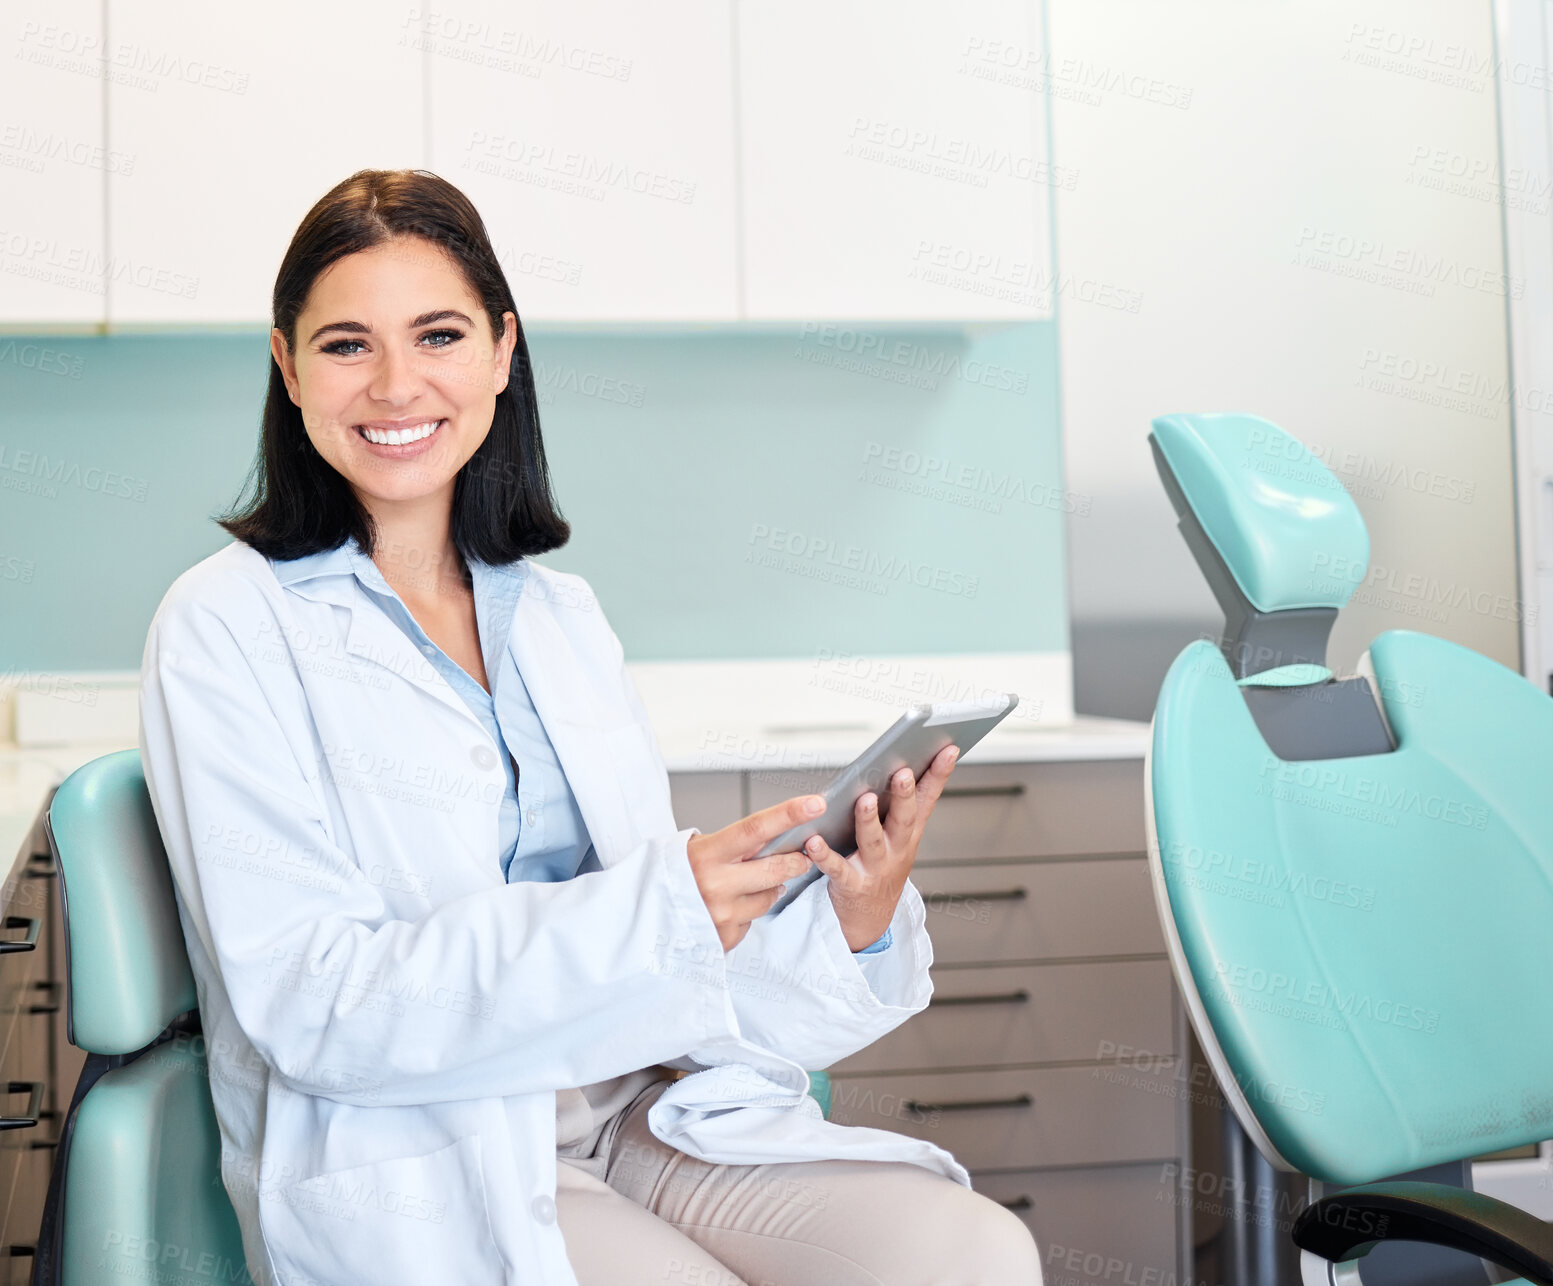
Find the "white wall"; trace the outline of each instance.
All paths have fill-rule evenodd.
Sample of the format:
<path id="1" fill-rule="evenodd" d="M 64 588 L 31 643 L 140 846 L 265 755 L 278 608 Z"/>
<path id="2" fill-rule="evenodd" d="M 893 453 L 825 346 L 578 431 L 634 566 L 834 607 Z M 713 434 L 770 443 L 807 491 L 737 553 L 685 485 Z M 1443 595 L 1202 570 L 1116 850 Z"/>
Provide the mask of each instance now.
<path id="1" fill-rule="evenodd" d="M 1179 537 L 1145 443 L 1151 416 L 1172 411 L 1244 410 L 1264 414 L 1315 449 L 1350 487 L 1371 530 L 1372 570 L 1334 630 L 1331 659 L 1346 671 L 1376 632 L 1405 626 L 1448 637 L 1515 668 L 1519 662 L 1501 228 L 1496 181 L 1496 105 L 1489 0 L 1361 0 L 1246 3 L 1236 0 L 1050 0 L 1048 91 L 1053 99 L 1054 163 L 1079 170 L 1075 184 L 1056 190 L 1061 322 L 1068 486 L 1092 499 L 1088 515 L 1070 520 L 1074 623 L 1216 617 L 1213 601 Z"/>

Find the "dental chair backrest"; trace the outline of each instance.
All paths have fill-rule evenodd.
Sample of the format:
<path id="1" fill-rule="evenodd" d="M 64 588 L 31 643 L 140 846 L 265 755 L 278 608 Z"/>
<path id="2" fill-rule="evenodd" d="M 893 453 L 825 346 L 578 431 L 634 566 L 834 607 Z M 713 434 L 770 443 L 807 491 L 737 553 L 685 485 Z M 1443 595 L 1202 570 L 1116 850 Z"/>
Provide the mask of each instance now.
<path id="1" fill-rule="evenodd" d="M 137 749 L 99 757 L 72 773 L 57 789 L 46 814 L 46 828 L 60 878 L 66 933 L 67 1036 L 89 1054 L 61 1133 L 34 1265 L 33 1286 L 77 1286 L 166 1273 L 248 1283 L 239 1228 L 220 1176 L 220 1138 L 212 1105 L 194 980 L 188 963 L 169 871 Z"/>
<path id="2" fill-rule="evenodd" d="M 1336 678 L 1325 662 L 1328 631 L 1368 567 L 1368 537 L 1354 502 L 1316 455 L 1266 420 L 1245 414 L 1200 414 L 1156 418 L 1150 443 L 1184 535 L 1227 615 L 1222 641 L 1197 640 L 1177 657 L 1160 690 L 1145 776 L 1155 892 L 1176 974 L 1199 1039 L 1240 1124 L 1271 1163 L 1332 1185 L 1356 1185 L 1553 1137 L 1553 701 L 1517 674 L 1455 643 L 1406 629 L 1379 634 L 1350 678 Z M 1454 1274 L 1417 1280 L 1487 1281 L 1479 1261 L 1458 1257 Z"/>

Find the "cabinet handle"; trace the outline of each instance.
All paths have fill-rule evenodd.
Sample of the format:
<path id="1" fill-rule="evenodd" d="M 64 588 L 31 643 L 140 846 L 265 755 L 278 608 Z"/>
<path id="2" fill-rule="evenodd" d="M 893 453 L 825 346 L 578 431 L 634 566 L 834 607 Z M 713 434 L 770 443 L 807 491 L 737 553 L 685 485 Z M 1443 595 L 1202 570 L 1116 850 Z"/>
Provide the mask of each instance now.
<path id="1" fill-rule="evenodd" d="M 1020 1004 L 1028 1002 L 1029 994 L 1026 990 L 1021 989 L 1007 993 L 989 993 L 939 997 L 935 996 L 929 1000 L 928 1008 L 941 1006 L 995 1004 Z"/>
<path id="2" fill-rule="evenodd" d="M 1022 1195 L 1009 1201 L 1002 1201 L 998 1203 L 1010 1211 L 1021 1211 L 1031 1209 L 1034 1205 L 1029 1195 Z"/>
<path id="3" fill-rule="evenodd" d="M 1020 1108 L 1032 1106 L 1035 1099 L 1026 1092 L 1015 1097 L 1004 1099 L 963 1100 L 938 1102 L 921 1102 L 909 1099 L 904 1105 L 908 1111 L 927 1113 L 942 1111 Z"/>
<path id="4" fill-rule="evenodd" d="M 7 915 L 2 927 L 6 929 L 27 928 L 21 939 L 0 940 L 0 954 L 30 951 L 35 949 L 42 922 L 40 918 L 31 918 L 14 915 Z"/>
<path id="5" fill-rule="evenodd" d="M 47 1121 L 52 1123 L 54 1128 L 52 1137 L 38 1137 L 30 1139 L 28 1146 L 30 1150 L 42 1150 L 59 1147 L 60 1141 L 60 1126 L 61 1112 L 53 1109 L 44 1109 L 38 1113 L 38 1119 L 40 1123 Z"/>
<path id="6" fill-rule="evenodd" d="M 1023 901 L 1028 895 L 1028 891 L 1023 887 L 979 892 L 928 892 L 921 895 L 925 903 L 961 901 Z"/>
<path id="7" fill-rule="evenodd" d="M 35 989 L 48 993 L 50 1000 L 44 1003 L 30 1005 L 26 1011 L 30 1014 L 50 1014 L 59 1012 L 63 990 L 62 983 L 55 981 L 40 981 L 33 984 Z"/>
<path id="8" fill-rule="evenodd" d="M 7 1083 L 6 1094 L 16 1094 L 25 1092 L 29 1095 L 28 1106 L 25 1115 L 21 1117 L 12 1117 L 0 1116 L 0 1129 L 14 1129 L 36 1127 L 40 1118 L 40 1111 L 45 1089 L 44 1082 L 13 1081 Z"/>
<path id="9" fill-rule="evenodd" d="M 1016 782 L 1002 785 L 964 786 L 957 787 L 947 785 L 941 792 L 941 798 L 998 797 L 1017 797 L 1025 792 L 1025 784 Z"/>

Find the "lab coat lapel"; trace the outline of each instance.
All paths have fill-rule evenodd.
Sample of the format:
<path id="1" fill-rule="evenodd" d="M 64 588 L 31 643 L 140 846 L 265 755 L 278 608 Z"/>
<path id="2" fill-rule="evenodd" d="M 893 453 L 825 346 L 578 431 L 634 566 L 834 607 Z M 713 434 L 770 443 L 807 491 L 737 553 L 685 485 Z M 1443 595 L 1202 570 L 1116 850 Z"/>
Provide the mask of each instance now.
<path id="1" fill-rule="evenodd" d="M 620 723 L 599 697 L 600 683 L 611 680 L 587 665 L 554 616 L 553 595 L 531 593 L 527 585 L 516 606 L 508 647 L 571 788 L 601 864 L 606 867 L 630 853 L 639 842 L 628 797 L 631 783 L 621 780 L 620 761 L 612 752 L 608 729 Z"/>
<path id="2" fill-rule="evenodd" d="M 362 602 L 361 597 L 365 592 L 349 576 L 328 576 L 294 586 L 291 591 L 305 598 L 343 608 L 348 617 L 344 646 L 347 653 L 388 670 L 443 704 L 474 726 L 486 741 L 491 740 L 484 726 L 431 662 L 416 647 L 408 635 L 374 605 Z"/>

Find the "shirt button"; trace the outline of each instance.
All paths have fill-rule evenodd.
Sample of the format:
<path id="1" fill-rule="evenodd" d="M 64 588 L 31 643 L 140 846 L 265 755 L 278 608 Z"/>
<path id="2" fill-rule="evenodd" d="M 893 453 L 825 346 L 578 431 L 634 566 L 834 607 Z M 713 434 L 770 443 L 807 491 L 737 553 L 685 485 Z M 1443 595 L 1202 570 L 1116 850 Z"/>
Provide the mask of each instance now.
<path id="1" fill-rule="evenodd" d="M 487 745 L 475 745 L 470 752 L 470 757 L 477 767 L 487 770 L 495 766 L 497 761 L 495 752 Z"/>
<path id="2" fill-rule="evenodd" d="M 526 811 L 525 818 L 527 824 L 531 825 L 535 824 L 535 811 L 531 808 Z"/>
<path id="3" fill-rule="evenodd" d="M 535 1219 L 540 1223 L 546 1225 L 554 1224 L 556 1217 L 556 1208 L 553 1198 L 547 1194 L 540 1194 L 533 1198 L 531 1205 L 531 1210 Z"/>
<path id="4" fill-rule="evenodd" d="M 422 646 L 422 650 L 426 655 L 430 656 L 435 654 L 436 648 L 434 644 L 427 644 Z"/>

